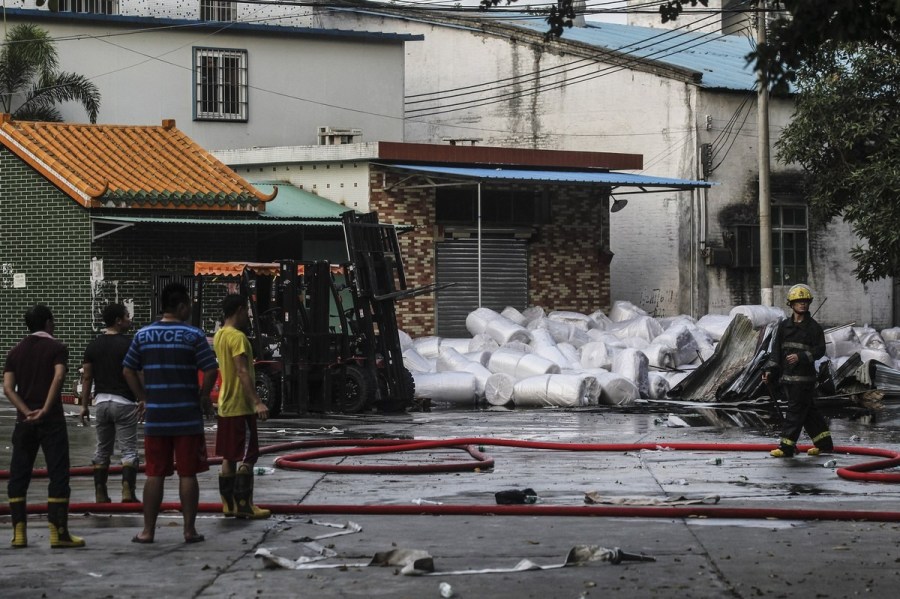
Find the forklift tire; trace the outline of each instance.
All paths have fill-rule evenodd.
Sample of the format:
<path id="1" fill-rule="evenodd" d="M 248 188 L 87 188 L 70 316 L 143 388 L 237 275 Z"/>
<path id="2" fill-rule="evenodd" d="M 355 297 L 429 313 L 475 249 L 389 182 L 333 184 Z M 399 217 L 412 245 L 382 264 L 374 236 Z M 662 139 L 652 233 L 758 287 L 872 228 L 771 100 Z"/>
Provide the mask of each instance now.
<path id="1" fill-rule="evenodd" d="M 403 412 L 413 405 L 415 394 L 415 382 L 412 374 L 408 369 L 403 368 L 401 374 L 399 397 L 393 398 L 387 398 L 387 386 L 384 380 L 380 380 L 383 400 L 378 406 L 381 411 L 389 413 Z"/>
<path id="2" fill-rule="evenodd" d="M 263 371 L 257 371 L 255 385 L 257 393 L 262 401 L 268 409 L 268 417 L 275 418 L 279 416 L 281 412 L 281 400 L 278 388 L 268 373 Z"/>
<path id="3" fill-rule="evenodd" d="M 370 370 L 358 365 L 347 365 L 345 375 L 345 387 L 343 395 L 336 397 L 335 403 L 338 410 L 343 413 L 358 413 L 364 410 L 373 403 L 377 384 Z"/>

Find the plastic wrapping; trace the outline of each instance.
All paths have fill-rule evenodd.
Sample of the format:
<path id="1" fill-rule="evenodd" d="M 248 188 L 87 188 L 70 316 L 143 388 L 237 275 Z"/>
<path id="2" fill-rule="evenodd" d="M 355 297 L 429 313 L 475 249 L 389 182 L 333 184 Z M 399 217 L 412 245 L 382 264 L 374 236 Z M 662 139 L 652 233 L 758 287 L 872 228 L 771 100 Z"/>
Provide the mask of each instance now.
<path id="1" fill-rule="evenodd" d="M 533 306 L 525 309 L 522 313 L 527 323 L 544 318 L 545 317 L 545 313 L 544 309 L 538 306 Z"/>
<path id="2" fill-rule="evenodd" d="M 640 316 L 648 316 L 648 313 L 642 309 L 627 301 L 620 300 L 614 302 L 611 310 L 608 316 L 612 322 L 620 322 L 633 319 Z"/>
<path id="3" fill-rule="evenodd" d="M 599 403 L 606 405 L 621 406 L 625 406 L 629 405 L 639 398 L 640 394 L 636 385 L 628 379 L 617 374 L 601 369 L 592 369 L 584 372 L 595 378 L 599 385 L 601 390 L 599 397 Z"/>
<path id="4" fill-rule="evenodd" d="M 401 350 L 408 348 L 413 346 L 413 341 L 410 335 L 402 330 L 398 330 L 398 335 L 399 337 Z"/>
<path id="5" fill-rule="evenodd" d="M 531 333 L 525 328 L 504 317 L 498 315 L 497 317 L 488 322 L 484 332 L 493 339 L 501 346 L 511 341 L 519 341 L 528 344 L 531 340 Z"/>
<path id="6" fill-rule="evenodd" d="M 480 396 L 484 396 L 485 383 L 492 373 L 484 366 L 479 362 L 475 362 L 470 360 L 451 347 L 442 347 L 441 352 L 437 359 L 437 372 L 468 372 L 475 376 L 476 380 L 476 393 Z"/>
<path id="7" fill-rule="evenodd" d="M 559 366 L 543 357 L 507 349 L 500 349 L 492 354 L 488 364 L 488 369 L 493 373 L 501 372 L 509 375 L 518 380 L 543 374 L 556 374 L 560 372 Z"/>
<path id="8" fill-rule="evenodd" d="M 580 347 L 591 340 L 587 331 L 580 330 L 567 323 L 546 318 L 529 321 L 528 330 L 546 329 L 557 343 L 564 342 L 572 343 L 575 347 Z"/>
<path id="9" fill-rule="evenodd" d="M 570 311 L 552 311 L 547 315 L 548 319 L 568 324 L 578 329 L 585 331 L 595 328 L 596 324 L 590 316 L 581 313 Z"/>
<path id="10" fill-rule="evenodd" d="M 567 368 L 574 369 L 581 369 L 580 362 L 580 356 L 575 346 L 569 343 L 558 343 L 557 348 L 563 355 L 568 364 Z"/>
<path id="11" fill-rule="evenodd" d="M 438 373 L 413 373 L 415 384 L 415 398 L 429 398 L 435 401 L 448 402 L 462 405 L 473 406 L 476 400 L 477 386 L 475 375 L 467 372 L 442 372 Z"/>
<path id="12" fill-rule="evenodd" d="M 507 307 L 499 314 L 502 316 L 521 326 L 525 326 L 527 323 L 527 319 L 520 311 L 513 307 Z"/>
<path id="13" fill-rule="evenodd" d="M 900 341 L 900 327 L 894 327 L 881 330 L 881 335 L 883 339 L 887 342 Z"/>
<path id="14" fill-rule="evenodd" d="M 870 327 L 854 327 L 854 331 L 863 347 L 874 350 L 886 350 L 886 345 L 885 341 L 882 337 L 876 330 Z"/>
<path id="15" fill-rule="evenodd" d="M 507 349 L 527 354 L 534 353 L 534 348 L 530 344 L 519 341 L 512 341 L 503 345 L 501 349 Z"/>
<path id="16" fill-rule="evenodd" d="M 653 344 L 657 344 L 668 347 L 674 350 L 676 361 L 676 366 L 693 362 L 697 357 L 700 351 L 700 347 L 693 335 L 686 325 L 682 324 L 676 324 L 658 336 L 653 340 Z"/>
<path id="17" fill-rule="evenodd" d="M 477 335 L 475 335 L 470 341 L 468 351 L 493 351 L 499 348 L 499 344 L 487 335 L 482 333 Z"/>
<path id="18" fill-rule="evenodd" d="M 660 368 L 671 369 L 676 368 L 676 350 L 664 345 L 657 343 L 653 343 L 646 348 L 641 350 L 648 358 L 649 365 Z"/>
<path id="19" fill-rule="evenodd" d="M 662 326 L 653 318 L 649 316 L 638 316 L 627 321 L 616 321 L 606 330 L 621 339 L 632 337 L 639 337 L 649 342 L 664 332 Z"/>
<path id="20" fill-rule="evenodd" d="M 860 357 L 863 362 L 864 363 L 870 360 L 875 360 L 893 368 L 893 359 L 889 353 L 884 350 L 863 348 L 860 352 Z"/>
<path id="21" fill-rule="evenodd" d="M 580 364 L 585 368 L 603 368 L 608 370 L 611 368 L 612 360 L 611 352 L 608 348 L 606 343 L 597 341 L 586 344 L 580 348 Z"/>
<path id="22" fill-rule="evenodd" d="M 645 398 L 649 397 L 649 362 L 646 356 L 642 352 L 629 348 L 617 353 L 613 360 L 612 371 L 632 381 L 637 387 L 641 397 Z"/>
<path id="23" fill-rule="evenodd" d="M 466 328 L 473 337 L 477 335 L 485 333 L 488 323 L 501 315 L 497 312 L 488 308 L 481 307 L 469 313 L 466 319 Z"/>
<path id="24" fill-rule="evenodd" d="M 471 351 L 463 354 L 466 358 L 472 361 L 477 362 L 483 365 L 483 366 L 487 366 L 492 352 L 486 351 Z"/>
<path id="25" fill-rule="evenodd" d="M 590 315 L 595 324 L 594 328 L 598 328 L 602 330 L 606 330 L 612 323 L 611 319 L 601 310 L 597 310 Z"/>
<path id="26" fill-rule="evenodd" d="M 495 406 L 504 406 L 512 404 L 515 384 L 515 379 L 510 375 L 503 373 L 493 373 L 487 380 L 485 384 L 485 398 L 488 403 Z"/>
<path id="27" fill-rule="evenodd" d="M 514 386 L 513 401 L 516 407 L 577 407 L 589 404 L 589 394 L 592 384 L 596 384 L 596 379 L 588 375 L 582 374 L 548 374 L 521 379 Z"/>
<path id="28" fill-rule="evenodd" d="M 697 326 L 703 330 L 708 334 L 712 341 L 718 342 L 731 322 L 732 316 L 728 315 L 711 314 L 701 317 L 697 322 Z"/>
<path id="29" fill-rule="evenodd" d="M 670 389 L 670 384 L 666 377 L 658 373 L 651 372 L 649 375 L 649 397 L 652 399 L 665 399 L 667 394 Z"/>
<path id="30" fill-rule="evenodd" d="M 628 348 L 640 350 L 644 350 L 648 348 L 651 344 L 649 341 L 642 337 L 628 337 L 620 339 L 625 348 Z"/>
<path id="31" fill-rule="evenodd" d="M 445 348 L 450 347 L 461 353 L 468 353 L 471 338 L 441 338 L 440 343 L 440 348 L 441 352 Z"/>
<path id="32" fill-rule="evenodd" d="M 403 362 L 406 369 L 413 373 L 419 372 L 424 373 L 434 372 L 436 369 L 436 364 L 435 360 L 430 360 L 425 358 L 416 351 L 414 347 L 411 347 L 403 350 Z"/>
<path id="33" fill-rule="evenodd" d="M 744 305 L 733 307 L 729 314 L 732 318 L 738 314 L 743 314 L 751 321 L 753 328 L 757 329 L 776 322 L 780 319 L 785 317 L 785 311 L 779 307 L 756 305 Z"/>
<path id="34" fill-rule="evenodd" d="M 416 351 L 424 357 L 432 359 L 437 357 L 440 352 L 441 337 L 427 336 L 414 339 L 413 346 Z"/>
<path id="35" fill-rule="evenodd" d="M 843 326 L 832 329 L 825 333 L 826 347 L 826 353 L 831 358 L 851 355 L 862 350 L 863 346 L 859 341 L 854 330 L 851 326 Z"/>

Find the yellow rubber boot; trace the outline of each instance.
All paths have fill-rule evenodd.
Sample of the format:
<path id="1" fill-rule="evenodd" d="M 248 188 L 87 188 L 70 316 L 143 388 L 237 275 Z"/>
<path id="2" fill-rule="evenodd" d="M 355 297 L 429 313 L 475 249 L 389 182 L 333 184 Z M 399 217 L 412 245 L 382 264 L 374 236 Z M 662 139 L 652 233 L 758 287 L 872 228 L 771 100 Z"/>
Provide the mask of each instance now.
<path id="1" fill-rule="evenodd" d="M 253 474 L 249 466 L 241 464 L 235 476 L 234 496 L 236 507 L 235 517 L 249 519 L 264 519 L 270 517 L 271 513 L 270 510 L 263 509 L 253 505 L 253 491 L 254 485 Z"/>
<path id="2" fill-rule="evenodd" d="M 51 548 L 77 548 L 86 546 L 85 541 L 81 538 L 70 534 L 67 524 L 69 502 L 68 498 L 48 498 L 48 525 L 50 533 L 50 542 Z"/>
<path id="3" fill-rule="evenodd" d="M 23 548 L 27 547 L 27 520 L 26 497 L 10 497 L 9 501 L 11 520 L 13 528 L 13 537 L 10 545 L 14 548 Z"/>

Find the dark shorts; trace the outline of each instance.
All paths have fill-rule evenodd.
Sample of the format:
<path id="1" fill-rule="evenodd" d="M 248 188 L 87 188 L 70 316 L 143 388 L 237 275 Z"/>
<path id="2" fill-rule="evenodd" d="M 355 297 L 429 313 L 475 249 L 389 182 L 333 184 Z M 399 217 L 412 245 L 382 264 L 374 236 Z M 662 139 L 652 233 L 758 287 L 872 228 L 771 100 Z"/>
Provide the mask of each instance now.
<path id="1" fill-rule="evenodd" d="M 144 440 L 145 458 L 145 476 L 169 476 L 177 470 L 179 477 L 190 476 L 209 470 L 205 435 L 196 435 L 164 436 L 145 436 Z"/>
<path id="2" fill-rule="evenodd" d="M 257 415 L 251 415 L 228 417 L 217 417 L 216 454 L 229 462 L 240 462 L 251 465 L 257 462 L 259 455 L 259 447 L 257 423 Z"/>

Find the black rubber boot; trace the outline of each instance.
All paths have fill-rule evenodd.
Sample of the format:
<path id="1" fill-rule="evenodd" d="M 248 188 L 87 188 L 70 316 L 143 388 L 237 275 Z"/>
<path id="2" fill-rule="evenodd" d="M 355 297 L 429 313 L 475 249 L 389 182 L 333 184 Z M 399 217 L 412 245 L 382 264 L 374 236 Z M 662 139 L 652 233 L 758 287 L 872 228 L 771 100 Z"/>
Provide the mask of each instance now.
<path id="1" fill-rule="evenodd" d="M 48 499 L 48 511 L 47 515 L 50 534 L 50 542 L 51 548 L 77 548 L 85 546 L 85 541 L 81 538 L 70 534 L 67 526 L 69 498 L 48 498 Z"/>
<path id="2" fill-rule="evenodd" d="M 219 487 L 222 505 L 223 514 L 227 517 L 232 517 L 236 515 L 235 497 L 234 493 L 235 487 L 235 474 L 225 475 L 219 474 Z"/>
<path id="3" fill-rule="evenodd" d="M 111 503 L 107 488 L 109 469 L 108 464 L 93 464 L 93 474 L 95 490 L 95 503 Z"/>
<path id="4" fill-rule="evenodd" d="M 25 497 L 11 497 L 9 500 L 10 513 L 13 530 L 13 537 L 10 545 L 14 548 L 23 548 L 27 547 L 27 509 Z"/>
<path id="5" fill-rule="evenodd" d="M 141 503 L 136 494 L 136 485 L 137 469 L 135 466 L 128 464 L 124 464 L 122 470 L 122 503 Z"/>
<path id="6" fill-rule="evenodd" d="M 234 495 L 236 506 L 235 516 L 239 518 L 250 519 L 263 519 L 268 518 L 271 514 L 270 510 L 263 509 L 259 508 L 253 504 L 253 496 L 254 480 L 252 471 L 248 465 L 242 465 L 238 469 L 235 479 Z"/>

